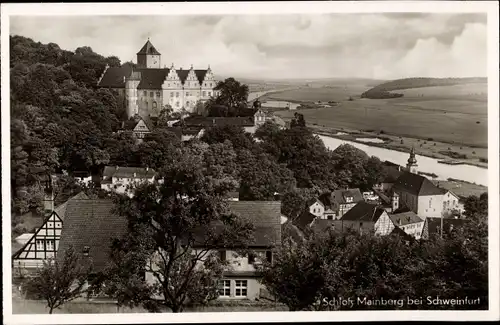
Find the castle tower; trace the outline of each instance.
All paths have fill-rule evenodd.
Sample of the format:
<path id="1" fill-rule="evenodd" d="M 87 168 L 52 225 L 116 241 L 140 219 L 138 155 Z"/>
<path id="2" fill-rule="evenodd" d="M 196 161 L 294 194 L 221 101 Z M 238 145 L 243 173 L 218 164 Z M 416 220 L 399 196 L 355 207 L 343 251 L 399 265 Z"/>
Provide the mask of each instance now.
<path id="1" fill-rule="evenodd" d="M 152 44 L 148 38 L 147 42 L 145 44 L 142 48 L 137 54 L 137 68 L 154 68 L 158 69 L 161 68 L 161 55 Z"/>
<path id="2" fill-rule="evenodd" d="M 141 72 L 132 70 L 130 76 L 127 78 L 124 77 L 126 99 L 127 115 L 129 118 L 137 114 L 140 114 L 139 107 L 138 103 L 139 103 L 138 91 L 137 88 L 141 80 Z"/>
<path id="3" fill-rule="evenodd" d="M 410 156 L 407 162 L 407 164 L 406 168 L 408 172 L 416 174 L 417 172 L 418 165 L 416 160 L 414 148 L 412 147 L 411 151 L 410 152 Z"/>

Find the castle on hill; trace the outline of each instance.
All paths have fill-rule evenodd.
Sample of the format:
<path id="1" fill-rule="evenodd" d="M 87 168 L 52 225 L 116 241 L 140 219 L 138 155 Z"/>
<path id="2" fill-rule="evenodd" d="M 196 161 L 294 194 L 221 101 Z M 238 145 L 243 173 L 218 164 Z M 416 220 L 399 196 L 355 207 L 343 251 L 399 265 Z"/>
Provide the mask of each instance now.
<path id="1" fill-rule="evenodd" d="M 118 92 L 125 105 L 129 117 L 139 114 L 141 117 L 158 116 L 164 106 L 170 105 L 174 112 L 186 111 L 192 113 L 198 109 L 198 105 L 217 95 L 214 89 L 217 83 L 209 66 L 205 69 L 194 69 L 192 65 L 188 70 L 174 68 L 174 63 L 168 68 L 161 65 L 161 55 L 148 39 L 144 46 L 137 54 L 137 64 L 136 68 L 126 64 L 119 67 L 107 67 L 98 81 L 97 87 L 113 89 Z"/>

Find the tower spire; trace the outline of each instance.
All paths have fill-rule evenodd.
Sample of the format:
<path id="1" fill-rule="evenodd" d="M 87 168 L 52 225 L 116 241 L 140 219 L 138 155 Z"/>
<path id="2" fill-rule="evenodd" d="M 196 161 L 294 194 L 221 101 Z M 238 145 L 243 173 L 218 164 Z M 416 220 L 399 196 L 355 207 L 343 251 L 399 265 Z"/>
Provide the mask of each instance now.
<path id="1" fill-rule="evenodd" d="M 407 171 L 413 173 L 417 173 L 417 168 L 418 166 L 415 154 L 414 146 L 412 146 L 412 148 L 410 152 L 409 158 L 407 162 Z"/>

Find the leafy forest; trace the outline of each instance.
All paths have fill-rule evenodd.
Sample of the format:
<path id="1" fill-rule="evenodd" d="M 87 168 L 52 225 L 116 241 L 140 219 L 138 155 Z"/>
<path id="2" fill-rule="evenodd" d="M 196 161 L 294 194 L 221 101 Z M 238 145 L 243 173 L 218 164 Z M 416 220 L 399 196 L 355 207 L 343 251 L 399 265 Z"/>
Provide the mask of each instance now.
<path id="1" fill-rule="evenodd" d="M 13 208 L 18 214 L 34 209 L 41 209 L 43 191 L 39 176 L 47 173 L 68 174 L 84 171 L 96 173 L 106 165 L 135 166 L 151 167 L 159 171 L 167 164 L 172 163 L 179 148 L 193 144 L 184 144 L 166 127 L 157 127 L 144 142 L 137 144 L 131 134 L 116 132 L 122 121 L 126 120 L 125 110 L 112 90 L 96 88 L 96 84 L 106 65 L 117 66 L 121 64 L 118 58 L 101 56 L 88 47 L 79 47 L 73 52 L 60 49 L 56 43 L 42 44 L 21 36 L 10 36 L 11 92 L 11 177 Z M 201 140 L 210 145 L 219 144 L 218 160 L 237 174 L 241 200 L 271 200 L 275 192 L 305 200 L 316 193 L 347 186 L 369 188 L 384 176 L 382 164 L 378 158 L 368 156 L 363 152 L 348 146 L 339 147 L 335 152 L 329 151 L 318 138 L 308 131 L 302 117 L 302 122 L 287 130 L 281 130 L 275 125 L 268 123 L 253 136 L 244 132 L 242 128 L 229 126 L 209 128 Z M 74 184 L 61 184 L 56 190 L 71 189 L 65 195 L 56 197 L 56 202 L 78 190 Z M 224 103 L 231 108 L 239 103 Z M 291 208 L 285 205 L 285 212 Z"/>

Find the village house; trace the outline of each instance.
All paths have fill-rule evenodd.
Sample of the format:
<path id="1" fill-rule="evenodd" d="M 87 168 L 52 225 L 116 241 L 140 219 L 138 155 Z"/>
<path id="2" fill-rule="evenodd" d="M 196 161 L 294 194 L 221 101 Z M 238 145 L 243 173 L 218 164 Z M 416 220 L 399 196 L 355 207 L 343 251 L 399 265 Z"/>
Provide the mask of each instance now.
<path id="1" fill-rule="evenodd" d="M 395 227 L 395 226 L 385 209 L 376 204 L 368 203 L 363 201 L 358 203 L 341 217 L 340 222 L 335 223 L 336 228 L 341 227 L 337 230 L 343 231 L 350 229 L 362 232 L 373 232 L 377 235 L 385 236 L 391 233 Z"/>
<path id="2" fill-rule="evenodd" d="M 462 215 L 464 211 L 464 204 L 460 202 L 460 198 L 454 193 L 450 191 L 446 191 L 446 192 L 443 197 L 443 214 L 445 217 L 449 217 L 455 215 Z"/>
<path id="3" fill-rule="evenodd" d="M 55 208 L 49 204 L 53 203 L 53 197 L 46 200 L 46 215 L 40 227 L 32 234 L 24 234 L 22 239 L 18 237 L 16 240 L 22 240 L 22 246 L 13 253 L 12 258 L 13 276 L 20 276 L 32 273 L 42 266 L 44 261 L 55 256 L 59 246 L 63 224 L 67 214 L 67 207 L 76 201 L 89 198 L 82 192 L 81 192 Z"/>
<path id="4" fill-rule="evenodd" d="M 246 299 L 253 300 L 266 293 L 260 282 L 254 265 L 265 259 L 272 261 L 274 250 L 281 240 L 281 203 L 276 201 L 228 201 L 229 211 L 253 222 L 255 228 L 254 237 L 246 249 L 252 253 L 245 256 L 237 253 L 238 247 L 228 247 L 217 249 L 219 256 L 229 262 L 230 268 L 224 273 L 224 277 L 220 283 L 220 299 Z M 113 238 L 120 238 L 127 233 L 127 219 L 113 213 L 113 204 L 111 200 L 72 200 L 68 205 L 60 243 L 59 256 L 69 247 L 73 246 L 83 257 L 90 258 L 95 273 L 105 269 L 109 262 L 109 255 Z M 147 281 L 154 281 L 151 273 L 144 274 Z M 203 238 L 203 231 L 198 234 Z M 201 240 L 197 242 L 205 242 Z"/>
<path id="5" fill-rule="evenodd" d="M 131 133 L 138 139 L 138 142 L 140 142 L 144 139 L 146 135 L 150 134 L 153 130 L 153 128 L 151 124 L 142 118 L 140 116 L 138 119 L 134 119 L 126 121 L 123 121 L 120 130 L 118 130 L 118 133 L 130 132 Z"/>
<path id="6" fill-rule="evenodd" d="M 399 197 L 399 206 L 408 208 L 422 218 L 433 217 L 441 217 L 443 210 L 443 199 L 444 191 L 436 186 L 430 181 L 426 177 L 408 172 L 404 172 L 397 180 L 392 188 L 393 192 L 397 193 Z"/>
<path id="7" fill-rule="evenodd" d="M 97 86 L 101 88 L 107 88 L 116 90 L 126 108 L 128 117 L 132 117 L 137 114 L 144 118 L 151 116 L 158 116 L 163 108 L 168 105 L 172 107 L 174 112 L 180 112 L 184 110 L 191 113 L 195 112 L 199 103 L 204 103 L 212 97 L 217 97 L 217 92 L 215 88 L 217 83 L 209 65 L 207 69 L 194 69 L 192 65 L 190 69 L 175 68 L 173 62 L 169 68 L 161 63 L 162 59 L 161 55 L 148 39 L 144 46 L 137 54 L 137 64 L 135 68 L 129 64 L 125 64 L 120 67 L 106 67 L 98 82 Z"/>
<path id="8" fill-rule="evenodd" d="M 422 232 L 424 221 L 416 215 L 412 210 L 408 212 L 404 212 L 393 214 L 389 214 L 389 217 L 395 226 L 399 228 L 409 235 L 416 239 L 420 239 Z"/>
<path id="9" fill-rule="evenodd" d="M 326 193 L 321 195 L 319 199 L 323 204 L 325 208 L 324 219 L 339 219 L 352 208 L 358 203 L 364 201 L 363 197 L 359 189 L 355 189 L 346 189 L 336 190 L 330 193 Z"/>
<path id="10" fill-rule="evenodd" d="M 133 188 L 140 183 L 146 182 L 153 183 L 157 174 L 154 169 L 149 168 L 135 167 L 105 166 L 103 173 L 103 178 L 101 182 L 101 188 L 107 191 L 113 191 L 122 194 L 132 195 Z"/>

